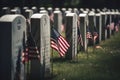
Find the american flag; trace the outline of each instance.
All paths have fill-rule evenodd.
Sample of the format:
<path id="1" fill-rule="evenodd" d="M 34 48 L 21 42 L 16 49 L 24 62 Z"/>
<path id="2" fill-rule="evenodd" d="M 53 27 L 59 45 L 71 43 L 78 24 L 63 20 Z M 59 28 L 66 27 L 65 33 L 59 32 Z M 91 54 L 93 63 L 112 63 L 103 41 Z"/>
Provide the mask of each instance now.
<path id="1" fill-rule="evenodd" d="M 68 49 L 70 46 L 63 36 L 61 36 L 59 32 L 57 32 L 53 27 L 51 30 L 51 47 L 57 51 L 62 58 L 66 53 Z"/>
<path id="2" fill-rule="evenodd" d="M 31 32 L 28 32 L 28 34 L 26 44 L 24 47 L 24 50 L 22 54 L 22 62 L 24 63 L 30 61 L 28 60 L 37 59 L 39 60 L 40 58 L 40 56 L 38 48 L 36 44 L 35 40 L 34 40 L 32 35 Z"/>
<path id="3" fill-rule="evenodd" d="M 92 35 L 89 28 L 87 26 L 87 30 L 86 37 L 88 39 L 92 39 Z"/>
<path id="4" fill-rule="evenodd" d="M 118 32 L 119 30 L 119 25 L 116 25 L 115 27 L 115 31 Z"/>
<path id="5" fill-rule="evenodd" d="M 111 24 L 110 22 L 110 30 L 114 30 L 114 25 L 115 25 L 113 21 Z"/>
<path id="6" fill-rule="evenodd" d="M 87 31 L 86 38 L 89 39 L 93 39 L 95 41 L 97 39 L 98 35 L 97 29 L 94 25 L 94 30 L 92 34 L 88 28 Z"/>

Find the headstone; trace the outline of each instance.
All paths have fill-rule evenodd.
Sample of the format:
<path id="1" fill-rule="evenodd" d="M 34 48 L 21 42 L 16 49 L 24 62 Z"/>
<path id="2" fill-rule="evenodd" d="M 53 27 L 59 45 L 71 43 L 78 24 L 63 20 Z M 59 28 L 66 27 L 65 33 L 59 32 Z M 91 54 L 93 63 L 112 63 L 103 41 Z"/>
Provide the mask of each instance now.
<path id="1" fill-rule="evenodd" d="M 34 6 L 30 9 L 32 9 L 34 14 L 37 13 L 38 13 L 38 11 L 37 7 Z"/>
<path id="2" fill-rule="evenodd" d="M 83 14 L 79 14 L 80 20 L 80 29 L 83 40 L 83 45 L 85 53 L 87 50 L 87 45 L 86 32 L 87 21 L 88 19 L 87 18 L 87 14 L 81 13 Z"/>
<path id="3" fill-rule="evenodd" d="M 77 8 L 74 8 L 73 11 L 73 13 L 76 13 L 79 17 L 79 12 Z"/>
<path id="4" fill-rule="evenodd" d="M 106 16 L 107 20 L 106 18 L 106 24 L 107 34 L 107 38 L 110 38 L 111 32 L 110 25 L 111 19 L 111 15 L 110 11 L 108 11 L 106 12 Z"/>
<path id="5" fill-rule="evenodd" d="M 71 13 L 71 11 L 65 11 L 65 14 Z"/>
<path id="6" fill-rule="evenodd" d="M 36 43 L 38 48 L 39 48 L 40 54 L 40 62 L 33 61 L 32 60 L 31 65 L 32 71 L 31 69 L 32 73 L 31 76 L 36 77 L 34 78 L 38 78 L 37 80 L 40 78 L 40 80 L 43 80 L 44 77 L 48 77 L 50 74 L 50 25 L 49 16 L 46 14 L 35 14 L 31 16 L 31 32 Z"/>
<path id="7" fill-rule="evenodd" d="M 66 8 L 63 8 L 61 9 L 62 13 L 64 12 L 65 14 Z"/>
<path id="8" fill-rule="evenodd" d="M 92 10 L 88 15 L 88 19 L 89 23 L 88 22 L 88 27 L 92 35 L 94 34 L 95 30 L 96 28 L 97 30 L 96 25 L 96 21 L 95 14 Z M 91 39 L 88 40 L 88 45 L 94 45 L 95 44 L 93 40 Z"/>
<path id="9" fill-rule="evenodd" d="M 101 12 L 102 24 L 101 22 L 102 26 L 102 40 L 105 40 L 107 38 L 107 34 L 106 23 L 106 13 L 105 12 Z"/>
<path id="10" fill-rule="evenodd" d="M 96 13 L 96 26 L 98 30 L 98 35 L 99 35 L 97 40 L 96 43 L 100 43 L 101 41 L 101 33 L 102 35 L 101 30 L 101 26 L 102 28 L 101 23 L 101 14 L 100 13 Z"/>
<path id="11" fill-rule="evenodd" d="M 72 12 L 72 8 L 68 8 L 68 11 Z"/>
<path id="12" fill-rule="evenodd" d="M 21 8 L 19 7 L 14 7 L 14 9 L 16 9 L 19 15 L 20 13 L 21 15 Z"/>
<path id="13" fill-rule="evenodd" d="M 62 21 L 62 15 L 61 11 L 54 11 L 54 26 L 56 30 L 60 33 L 61 33 L 61 29 Z"/>
<path id="14" fill-rule="evenodd" d="M 95 12 L 95 10 L 96 9 L 92 8 L 91 11 Z"/>
<path id="15" fill-rule="evenodd" d="M 46 10 L 41 10 L 40 13 L 43 14 L 47 14 L 48 16 L 48 11 Z"/>
<path id="16" fill-rule="evenodd" d="M 119 30 L 120 24 L 119 26 L 120 22 L 119 24 L 119 18 L 120 14 L 117 8 L 115 11 L 115 32 L 118 32 Z"/>
<path id="17" fill-rule="evenodd" d="M 41 10 L 39 11 L 44 10 L 45 10 L 45 7 L 40 7 L 39 9 Z"/>
<path id="18" fill-rule="evenodd" d="M 24 6 L 21 10 L 21 14 L 24 15 L 25 15 L 25 10 L 29 9 L 29 8 L 25 6 L 25 8 Z"/>
<path id="19" fill-rule="evenodd" d="M 20 10 L 16 8 L 17 9 L 11 9 L 11 14 L 20 14 Z"/>
<path id="20" fill-rule="evenodd" d="M 0 18 L 0 37 L 1 35 L 0 44 L 0 53 L 1 51 L 0 58 L 0 79 L 3 80 L 25 80 L 25 72 L 24 68 L 25 68 L 21 60 L 22 59 L 21 55 L 22 56 L 23 49 L 25 45 L 25 43 L 26 37 L 25 39 L 26 33 L 26 25 L 25 18 L 23 16 L 19 15 L 5 15 Z"/>
<path id="21" fill-rule="evenodd" d="M 8 7 L 3 7 L 1 12 L 1 16 L 6 14 L 10 14 L 10 8 Z"/>
<path id="22" fill-rule="evenodd" d="M 27 6 L 25 6 L 24 5 L 23 10 L 29 9 Z"/>
<path id="23" fill-rule="evenodd" d="M 112 8 L 111 15 L 111 23 L 110 24 L 111 34 L 114 35 L 115 29 L 114 30 L 115 26 L 114 27 L 115 23 L 115 13 L 113 9 Z"/>
<path id="24" fill-rule="evenodd" d="M 91 31 L 93 32 L 94 30 L 94 26 L 96 26 L 95 20 L 96 21 L 95 13 L 92 11 L 88 14 L 88 19 L 89 21 L 88 26 L 89 26 Z"/>
<path id="25" fill-rule="evenodd" d="M 80 10 L 80 13 L 83 13 L 85 10 L 82 8 L 80 8 L 79 12 Z"/>
<path id="26" fill-rule="evenodd" d="M 99 13 L 102 11 L 98 8 L 97 10 L 96 8 L 96 12 Z"/>
<path id="27" fill-rule="evenodd" d="M 31 19 L 29 18 L 33 15 L 33 11 L 30 9 L 26 9 L 24 15 L 26 19 Z"/>
<path id="28" fill-rule="evenodd" d="M 60 9 L 59 8 L 55 8 L 55 11 L 60 11 Z"/>
<path id="29" fill-rule="evenodd" d="M 64 32 L 65 30 L 65 20 L 66 16 L 65 18 L 66 14 L 65 11 L 66 13 L 66 8 L 62 8 L 61 10 L 62 14 L 62 22 L 61 31 Z"/>
<path id="30" fill-rule="evenodd" d="M 66 14 L 66 27 L 65 31 L 66 39 L 70 45 L 70 46 L 66 54 L 66 59 L 73 60 L 76 58 L 77 52 L 77 15 L 74 13 L 70 13 Z"/>

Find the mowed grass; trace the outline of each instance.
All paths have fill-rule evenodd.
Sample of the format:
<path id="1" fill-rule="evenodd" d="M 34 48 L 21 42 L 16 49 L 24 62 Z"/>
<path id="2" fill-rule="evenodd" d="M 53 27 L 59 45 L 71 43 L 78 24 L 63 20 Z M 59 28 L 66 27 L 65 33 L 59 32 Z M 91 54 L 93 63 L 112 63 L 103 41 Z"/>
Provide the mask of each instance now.
<path id="1" fill-rule="evenodd" d="M 71 60 L 71 61 L 63 59 L 65 58 L 60 58 L 57 52 L 53 51 L 53 75 L 52 80 L 120 80 L 120 49 L 120 33 L 116 33 L 115 35 L 111 36 L 111 38 L 104 41 L 102 41 L 99 45 L 103 48 L 93 49 L 93 47 L 89 47 L 88 49 L 88 53 L 83 52 L 79 52 L 77 56 L 76 60 Z"/>

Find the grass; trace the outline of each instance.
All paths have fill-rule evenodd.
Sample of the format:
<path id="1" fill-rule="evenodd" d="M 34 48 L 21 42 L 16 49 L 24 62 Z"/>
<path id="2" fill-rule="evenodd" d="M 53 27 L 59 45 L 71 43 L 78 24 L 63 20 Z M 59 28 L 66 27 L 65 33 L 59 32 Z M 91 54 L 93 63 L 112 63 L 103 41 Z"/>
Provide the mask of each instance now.
<path id="1" fill-rule="evenodd" d="M 53 76 L 52 80 L 120 80 L 120 49 L 119 45 L 120 43 L 120 33 L 115 34 L 117 35 L 111 36 L 111 38 L 101 42 L 99 45 L 103 48 L 101 49 L 95 49 L 93 53 L 93 47 L 89 47 L 88 50 L 88 54 L 84 52 L 79 52 L 77 56 L 79 56 L 77 57 L 79 58 L 74 61 L 70 61 L 66 60 L 63 58 L 59 58 L 59 57 L 58 53 L 54 52 L 53 61 Z"/>

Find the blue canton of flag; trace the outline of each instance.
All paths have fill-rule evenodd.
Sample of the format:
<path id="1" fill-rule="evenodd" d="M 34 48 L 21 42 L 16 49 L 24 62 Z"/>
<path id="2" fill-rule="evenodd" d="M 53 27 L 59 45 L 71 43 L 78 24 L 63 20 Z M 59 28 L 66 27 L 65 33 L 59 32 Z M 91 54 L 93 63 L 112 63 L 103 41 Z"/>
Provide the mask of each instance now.
<path id="1" fill-rule="evenodd" d="M 61 57 L 63 57 L 67 51 L 70 46 L 67 41 L 66 41 L 64 37 L 61 36 L 59 32 L 57 32 L 53 27 L 51 30 L 51 47 L 57 51 Z"/>

